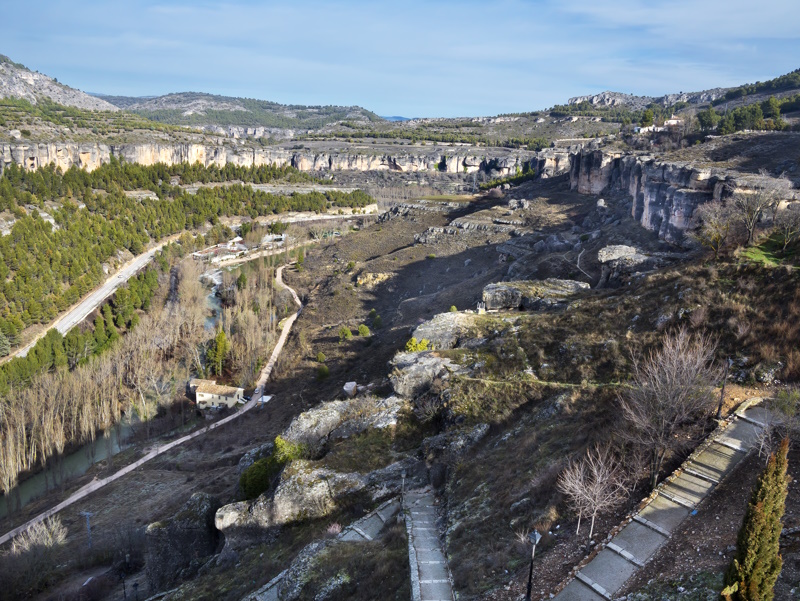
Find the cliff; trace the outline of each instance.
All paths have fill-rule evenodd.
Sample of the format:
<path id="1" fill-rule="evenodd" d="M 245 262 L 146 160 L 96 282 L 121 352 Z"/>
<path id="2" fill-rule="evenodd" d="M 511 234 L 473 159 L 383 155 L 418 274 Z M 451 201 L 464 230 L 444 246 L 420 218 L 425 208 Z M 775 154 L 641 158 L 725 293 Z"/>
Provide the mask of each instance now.
<path id="1" fill-rule="evenodd" d="M 673 242 L 680 240 L 683 231 L 687 229 L 695 209 L 702 203 L 727 197 L 733 190 L 748 189 L 751 185 L 751 175 L 720 168 L 700 168 L 688 163 L 674 163 L 661 161 L 651 155 L 644 154 L 640 155 L 611 150 L 584 149 L 570 156 L 570 188 L 582 194 L 597 194 L 615 192 L 625 192 L 632 198 L 632 216 L 646 228 L 657 232 L 660 238 Z M 798 195 L 791 191 L 790 196 L 794 198 Z"/>
<path id="2" fill-rule="evenodd" d="M 174 164 L 184 162 L 223 166 L 230 164 L 245 166 L 275 164 L 279 166 L 290 165 L 302 171 L 374 171 L 389 170 L 402 172 L 435 171 L 461 174 L 493 169 L 499 176 L 513 175 L 536 155 L 530 152 L 498 149 L 497 156 L 478 155 L 459 148 L 452 154 L 442 155 L 441 151 L 390 154 L 337 151 L 296 151 L 275 147 L 270 148 L 195 144 L 158 144 L 154 143 L 113 145 L 94 143 L 32 143 L 28 144 L 8 144 L 0 146 L 0 173 L 12 163 L 28 169 L 33 169 L 53 163 L 64 171 L 74 165 L 90 171 L 109 161 L 111 156 L 144 165 L 152 165 L 157 163 Z M 566 172 L 566 153 L 560 153 L 558 159 L 549 159 L 548 169 Z M 491 153 L 493 149 L 481 149 L 483 153 Z"/>

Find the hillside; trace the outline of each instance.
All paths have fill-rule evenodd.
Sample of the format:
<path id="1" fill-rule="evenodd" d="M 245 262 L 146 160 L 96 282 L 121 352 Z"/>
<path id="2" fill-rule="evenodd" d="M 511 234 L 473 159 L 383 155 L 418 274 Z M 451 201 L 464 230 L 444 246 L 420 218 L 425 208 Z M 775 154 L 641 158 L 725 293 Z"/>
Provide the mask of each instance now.
<path id="1" fill-rule="evenodd" d="M 0 55 L 0 98 L 14 98 L 26 100 L 34 105 L 43 97 L 61 105 L 65 106 L 91 110 L 114 111 L 120 110 L 110 103 L 60 83 L 55 79 L 43 74 L 31 71 L 22 64 L 16 63 L 4 55 Z"/>
<path id="2" fill-rule="evenodd" d="M 205 126 L 239 126 L 244 127 L 317 129 L 326 125 L 347 119 L 363 122 L 382 121 L 380 117 L 362 107 L 282 105 L 271 101 L 223 96 L 193 92 L 184 92 L 149 98 L 136 98 L 117 96 L 101 97 L 121 108 L 141 115 L 155 121 L 176 125 Z"/>

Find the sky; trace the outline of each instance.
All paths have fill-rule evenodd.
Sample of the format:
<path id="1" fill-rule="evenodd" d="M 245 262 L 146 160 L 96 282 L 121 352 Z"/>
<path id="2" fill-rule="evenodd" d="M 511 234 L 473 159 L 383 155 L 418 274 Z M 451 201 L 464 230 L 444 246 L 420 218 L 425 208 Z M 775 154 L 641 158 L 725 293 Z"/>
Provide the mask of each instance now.
<path id="1" fill-rule="evenodd" d="M 800 0 L 775 0 L 764 4 L 750 0 L 546 0 L 350 2 L 169 1 L 41 0 L 34 3 L 5 1 L 0 9 L 0 53 L 76 88 L 89 92 L 137 96 L 193 91 L 263 99 L 292 104 L 360 105 L 384 116 L 431 117 L 479 116 L 544 109 L 572 97 L 610 90 L 647 96 L 764 81 L 800 67 Z"/>

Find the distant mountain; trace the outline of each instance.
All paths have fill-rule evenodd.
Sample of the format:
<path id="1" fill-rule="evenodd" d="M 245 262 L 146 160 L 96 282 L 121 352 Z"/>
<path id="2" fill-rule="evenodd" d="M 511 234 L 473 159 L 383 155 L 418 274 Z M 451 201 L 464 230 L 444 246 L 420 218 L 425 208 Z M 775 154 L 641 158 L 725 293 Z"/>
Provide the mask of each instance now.
<path id="1" fill-rule="evenodd" d="M 412 119 L 413 118 L 409 118 L 400 116 L 382 116 L 381 118 L 387 121 L 392 122 L 400 122 L 411 121 Z"/>
<path id="2" fill-rule="evenodd" d="M 0 97 L 23 99 L 35 105 L 40 99 L 45 98 L 62 105 L 92 110 L 119 111 L 118 107 L 110 103 L 60 83 L 56 80 L 43 74 L 31 71 L 22 64 L 16 63 L 4 55 L 0 55 Z"/>
<path id="3" fill-rule="evenodd" d="M 101 96 L 118 107 L 157 121 L 176 125 L 229 127 L 318 129 L 336 122 L 344 121 L 364 123 L 383 120 L 370 111 L 360 107 L 286 105 L 264 100 L 223 96 L 193 92 L 183 92 L 154 97 Z"/>

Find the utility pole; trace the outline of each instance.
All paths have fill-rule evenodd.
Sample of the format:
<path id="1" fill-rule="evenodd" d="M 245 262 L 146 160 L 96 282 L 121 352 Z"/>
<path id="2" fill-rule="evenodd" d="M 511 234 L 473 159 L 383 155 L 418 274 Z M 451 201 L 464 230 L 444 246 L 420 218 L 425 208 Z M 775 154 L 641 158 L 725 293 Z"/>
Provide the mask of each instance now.
<path id="1" fill-rule="evenodd" d="M 536 530 L 535 530 L 528 535 L 529 539 L 532 544 L 532 549 L 530 566 L 529 571 L 529 578 L 527 588 L 526 601 L 530 601 L 531 597 L 532 589 L 533 561 L 534 559 L 536 546 L 543 536 Z"/>
<path id="2" fill-rule="evenodd" d="M 84 516 L 86 520 L 88 540 L 88 548 L 91 549 L 92 547 L 92 542 L 91 529 L 90 518 L 94 515 L 92 512 L 84 511 L 79 514 Z"/>
<path id="3" fill-rule="evenodd" d="M 724 400 L 725 389 L 728 375 L 729 369 L 732 364 L 732 360 L 728 357 L 725 363 L 725 368 L 722 381 L 722 385 L 719 404 L 717 414 L 716 416 L 717 420 L 721 419 L 722 411 Z"/>

